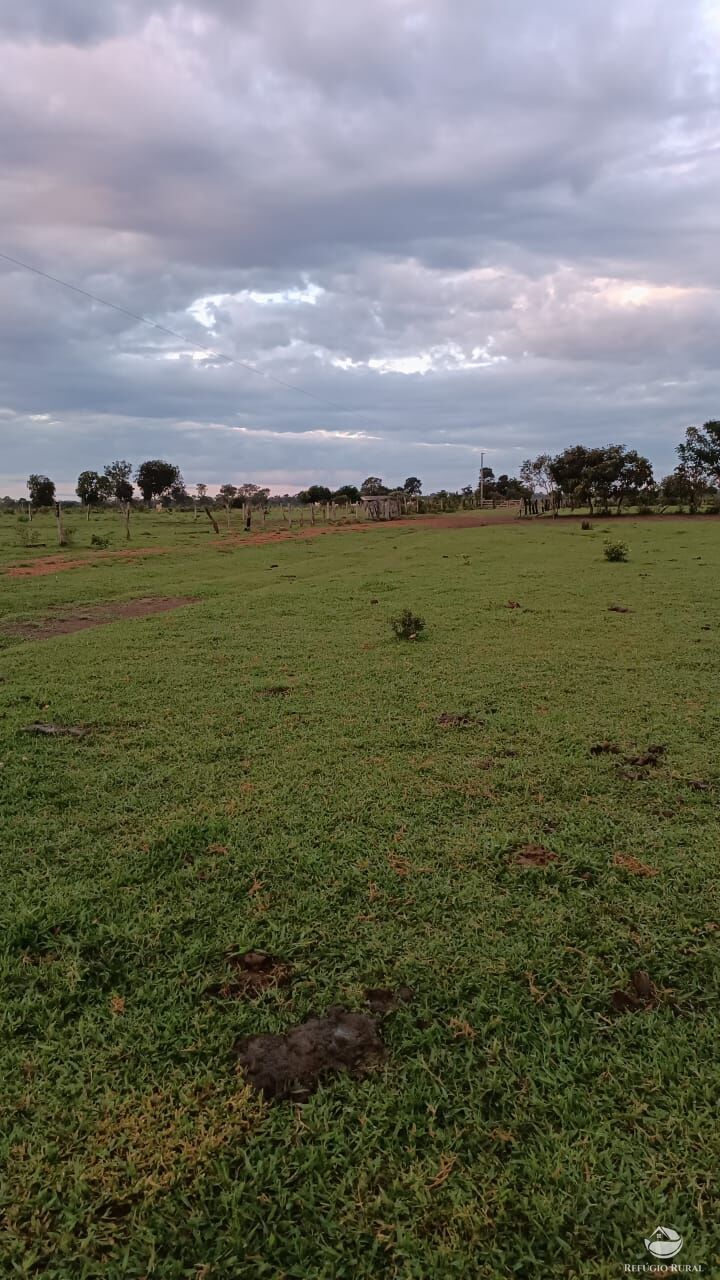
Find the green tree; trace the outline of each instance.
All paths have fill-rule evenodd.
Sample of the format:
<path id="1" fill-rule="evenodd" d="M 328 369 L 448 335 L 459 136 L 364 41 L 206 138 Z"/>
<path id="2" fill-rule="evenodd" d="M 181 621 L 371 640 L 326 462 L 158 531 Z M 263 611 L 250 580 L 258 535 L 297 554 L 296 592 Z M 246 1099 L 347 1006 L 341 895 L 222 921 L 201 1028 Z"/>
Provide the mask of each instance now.
<path id="1" fill-rule="evenodd" d="M 340 487 L 333 495 L 334 501 L 349 503 L 358 503 L 360 496 L 360 492 L 356 485 L 347 484 Z"/>
<path id="2" fill-rule="evenodd" d="M 715 486 L 720 485 L 720 420 L 709 420 L 701 428 L 691 427 L 686 430 L 685 441 L 678 446 L 677 451 L 681 465 L 685 467 L 687 473 Z"/>
<path id="3" fill-rule="evenodd" d="M 696 510 L 701 499 L 708 490 L 708 486 L 703 474 L 687 463 L 680 463 L 671 474 L 663 478 L 660 485 L 659 498 L 663 508 L 669 506 L 688 506 L 691 511 Z"/>
<path id="4" fill-rule="evenodd" d="M 104 468 L 104 477 L 108 484 L 111 496 L 121 503 L 128 503 L 132 500 L 134 489 L 131 481 L 132 471 L 132 465 L 124 460 L 117 460 Z"/>
<path id="5" fill-rule="evenodd" d="M 51 507 L 55 500 L 55 483 L 46 476 L 34 473 L 28 477 L 27 484 L 30 509 L 35 509 Z"/>
<path id="6" fill-rule="evenodd" d="M 655 484 L 652 466 L 649 460 L 633 449 L 628 450 L 619 445 L 620 454 L 618 467 L 612 486 L 612 494 L 619 512 L 623 502 L 636 503 L 644 496 L 654 495 Z"/>
<path id="7" fill-rule="evenodd" d="M 524 485 L 520 480 L 505 473 L 503 473 L 496 479 L 494 487 L 498 496 L 508 500 L 521 498 L 523 495 Z"/>
<path id="8" fill-rule="evenodd" d="M 76 487 L 76 494 L 87 510 L 87 518 L 89 521 L 92 508 L 98 506 L 111 495 L 110 483 L 107 477 L 92 470 L 85 470 L 79 475 Z"/>
<path id="9" fill-rule="evenodd" d="M 238 487 L 237 491 L 237 495 L 244 505 L 256 507 L 264 506 L 267 502 L 270 492 L 269 488 L 259 486 L 253 483 L 246 483 Z"/>
<path id="10" fill-rule="evenodd" d="M 151 459 L 144 462 L 138 467 L 135 478 L 144 500 L 148 504 L 155 498 L 160 498 L 166 494 L 175 486 L 184 484 L 178 467 L 164 460 L 158 459 Z"/>
<path id="11" fill-rule="evenodd" d="M 548 495 L 552 492 L 554 482 L 551 470 L 552 459 L 549 454 L 540 454 L 534 459 L 526 459 L 522 464 L 520 470 L 520 480 L 523 486 L 533 494 L 539 492 Z"/>
<path id="12" fill-rule="evenodd" d="M 231 510 L 238 493 L 237 487 L 229 483 L 220 486 L 216 501 L 225 506 L 226 512 L 227 526 L 229 530 L 231 526 Z"/>
<path id="13" fill-rule="evenodd" d="M 422 482 L 417 476 L 410 476 L 404 481 L 403 490 L 407 496 L 414 497 L 420 496 L 422 492 Z"/>
<path id="14" fill-rule="evenodd" d="M 387 493 L 388 490 L 380 477 L 370 476 L 364 480 L 361 486 L 361 494 L 367 496 L 379 496 Z"/>
<path id="15" fill-rule="evenodd" d="M 587 505 L 592 515 L 596 494 L 596 470 L 602 464 L 604 451 L 598 448 L 590 449 L 582 445 L 576 445 L 567 448 L 550 462 L 549 469 L 552 480 L 562 494 L 569 498 L 574 506 Z M 526 473 L 523 466 L 520 473 L 521 479 L 525 482 Z"/>
<path id="16" fill-rule="evenodd" d="M 640 493 L 654 485 L 651 463 L 635 450 L 628 450 L 624 445 L 611 445 L 589 448 L 582 445 L 571 446 L 550 461 L 549 470 L 552 479 L 561 493 L 570 498 L 575 505 L 587 505 L 592 515 L 596 503 L 603 510 L 608 510 L 611 501 L 617 502 L 619 510 L 623 501 L 637 498 Z"/>
<path id="17" fill-rule="evenodd" d="M 298 494 L 298 499 L 305 504 L 330 502 L 332 498 L 332 491 L 326 486 L 315 484 Z"/>
<path id="18" fill-rule="evenodd" d="M 187 504 L 190 500 L 189 496 L 182 478 L 179 481 L 172 485 L 167 495 L 170 501 L 180 506 Z"/>

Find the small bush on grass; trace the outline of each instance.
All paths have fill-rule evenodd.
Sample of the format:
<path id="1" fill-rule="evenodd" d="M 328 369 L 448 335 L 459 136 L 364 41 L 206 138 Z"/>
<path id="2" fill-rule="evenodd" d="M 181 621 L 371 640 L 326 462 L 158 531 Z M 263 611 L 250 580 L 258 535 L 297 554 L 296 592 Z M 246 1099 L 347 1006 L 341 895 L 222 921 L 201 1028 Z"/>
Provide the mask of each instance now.
<path id="1" fill-rule="evenodd" d="M 626 543 L 619 541 L 606 541 L 604 548 L 604 555 L 606 560 L 612 562 L 624 562 L 628 560 L 629 549 Z"/>
<path id="2" fill-rule="evenodd" d="M 402 612 L 391 619 L 390 624 L 395 635 L 398 640 L 415 640 L 425 628 L 425 620 L 407 607 Z"/>
<path id="3" fill-rule="evenodd" d="M 91 538 L 91 546 L 102 549 L 107 549 L 111 544 L 110 538 L 99 534 L 93 534 Z"/>
<path id="4" fill-rule="evenodd" d="M 27 517 L 20 517 L 16 525 L 15 532 L 16 542 L 23 547 L 31 547 L 39 544 L 39 533 L 27 519 Z"/>
<path id="5" fill-rule="evenodd" d="M 586 531 L 591 530 L 593 526 L 592 525 L 591 521 L 586 519 L 581 522 L 581 530 Z"/>

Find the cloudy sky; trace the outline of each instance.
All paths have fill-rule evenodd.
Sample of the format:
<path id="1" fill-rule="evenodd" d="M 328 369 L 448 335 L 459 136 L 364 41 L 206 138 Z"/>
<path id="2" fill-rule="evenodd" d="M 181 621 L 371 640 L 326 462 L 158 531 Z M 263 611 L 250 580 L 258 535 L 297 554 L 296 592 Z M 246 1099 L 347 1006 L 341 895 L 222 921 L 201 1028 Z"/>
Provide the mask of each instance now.
<path id="1" fill-rule="evenodd" d="M 179 464 L 188 484 L 257 481 L 283 491 L 318 480 L 338 484 L 378 473 L 389 482 L 417 473 L 428 488 L 473 482 L 483 447 L 495 472 L 516 470 L 523 457 L 576 442 L 623 442 L 639 448 L 664 472 L 685 425 L 719 416 L 720 218 L 720 0 L 362 0 L 25 0 L 0 6 L 0 250 L 178 332 L 173 338 L 0 260 L 0 492 L 21 493 L 29 470 L 47 472 L 69 496 L 79 470 L 123 457 L 165 456 Z"/>

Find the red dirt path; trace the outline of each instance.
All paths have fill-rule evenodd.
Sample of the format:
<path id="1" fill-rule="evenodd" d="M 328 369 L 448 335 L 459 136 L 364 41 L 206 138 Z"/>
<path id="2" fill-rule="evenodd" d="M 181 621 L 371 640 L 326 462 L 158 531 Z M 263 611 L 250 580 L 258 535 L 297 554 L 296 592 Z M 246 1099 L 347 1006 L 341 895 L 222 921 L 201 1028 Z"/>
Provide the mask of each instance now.
<path id="1" fill-rule="evenodd" d="M 429 515 L 400 518 L 391 522 L 362 522 L 337 525 L 308 525 L 268 532 L 253 533 L 249 538 L 235 532 L 220 539 L 213 538 L 210 544 L 215 547 L 248 547 L 281 541 L 307 539 L 328 534 L 369 531 L 375 529 L 409 527 L 424 527 L 445 530 L 475 528 L 514 524 L 518 527 L 527 527 L 534 522 L 530 519 L 519 519 L 515 509 L 496 512 L 491 518 L 475 512 L 459 515 Z M 182 546 L 172 547 L 146 547 L 96 553 L 84 559 L 67 559 L 59 555 L 43 557 L 29 563 L 13 565 L 5 570 L 6 576 L 17 577 L 45 576 L 66 570 L 96 565 L 114 559 L 130 560 L 182 550 Z M 545 518 L 544 522 L 555 528 L 588 516 L 564 516 L 556 521 Z M 669 513 L 655 515 L 651 521 L 684 519 L 682 515 Z M 718 520 L 718 517 L 697 515 L 692 520 Z M 623 516 L 623 521 L 634 517 Z M 606 517 L 597 516 L 598 521 Z"/>
<path id="2" fill-rule="evenodd" d="M 16 577 L 44 576 L 72 569 L 96 565 L 109 560 L 120 559 L 129 560 L 181 550 L 181 547 L 153 547 L 100 552 L 83 559 L 70 559 L 58 554 L 39 558 L 33 562 L 10 566 L 5 572 L 7 576 Z M 248 538 L 234 533 L 220 539 L 213 539 L 210 545 L 215 547 L 240 546 L 248 547 L 279 541 L 304 539 L 342 532 L 365 531 L 388 527 L 386 522 L 360 522 L 343 525 L 308 525 L 268 532 L 255 533 Z M 470 514 L 460 516 L 436 515 L 397 519 L 391 523 L 393 528 L 404 526 L 432 526 L 440 529 L 476 527 L 514 522 L 517 516 L 503 513 L 490 519 Z"/>
<path id="3" fill-rule="evenodd" d="M 12 565 L 5 572 L 7 577 L 26 577 L 43 576 L 67 570 L 95 565 L 109 559 L 126 559 L 131 560 L 151 555 L 167 553 L 171 548 L 159 547 L 161 548 L 143 548 L 97 553 L 82 559 L 71 559 L 58 555 L 42 557 L 29 564 Z"/>

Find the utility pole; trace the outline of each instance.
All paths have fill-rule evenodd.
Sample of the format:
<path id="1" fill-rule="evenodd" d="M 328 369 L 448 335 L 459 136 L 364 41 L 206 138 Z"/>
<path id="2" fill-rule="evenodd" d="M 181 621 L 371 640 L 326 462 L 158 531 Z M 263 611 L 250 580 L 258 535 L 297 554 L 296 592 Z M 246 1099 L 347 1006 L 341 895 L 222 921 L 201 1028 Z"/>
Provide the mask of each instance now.
<path id="1" fill-rule="evenodd" d="M 483 509 L 484 499 L 484 452 L 481 452 L 480 484 L 480 504 L 481 510 Z"/>

